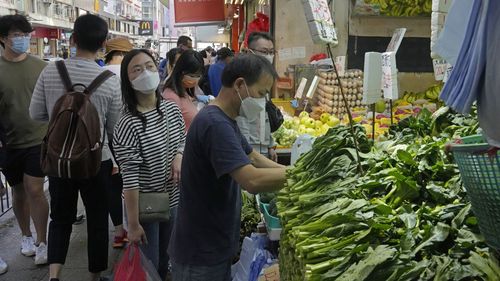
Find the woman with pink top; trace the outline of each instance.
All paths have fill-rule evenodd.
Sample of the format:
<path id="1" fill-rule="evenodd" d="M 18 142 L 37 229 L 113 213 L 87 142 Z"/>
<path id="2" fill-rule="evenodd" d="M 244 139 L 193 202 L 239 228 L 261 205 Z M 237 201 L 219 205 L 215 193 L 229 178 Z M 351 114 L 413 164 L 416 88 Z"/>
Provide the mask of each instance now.
<path id="1" fill-rule="evenodd" d="M 174 102 L 178 105 L 182 113 L 186 127 L 186 131 L 188 130 L 191 123 L 198 111 L 196 103 L 197 103 L 197 94 L 196 92 L 201 91 L 198 86 L 199 80 L 203 74 L 204 68 L 204 62 L 202 56 L 197 52 L 190 50 L 188 50 L 183 52 L 177 61 L 171 74 L 165 83 L 162 95 L 164 99 Z"/>

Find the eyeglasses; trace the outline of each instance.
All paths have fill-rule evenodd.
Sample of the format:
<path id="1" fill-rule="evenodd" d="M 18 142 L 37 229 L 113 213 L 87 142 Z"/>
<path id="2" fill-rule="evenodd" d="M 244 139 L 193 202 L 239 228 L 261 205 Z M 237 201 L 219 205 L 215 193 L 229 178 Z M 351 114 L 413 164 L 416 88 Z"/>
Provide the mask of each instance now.
<path id="1" fill-rule="evenodd" d="M 269 55 L 273 55 L 275 54 L 275 50 L 273 49 L 259 49 L 261 50 L 255 49 L 248 49 L 254 54 Z"/>
<path id="2" fill-rule="evenodd" d="M 17 32 L 15 32 L 8 35 L 9 38 L 19 38 L 26 37 L 31 38 L 31 34 L 29 33 Z"/>

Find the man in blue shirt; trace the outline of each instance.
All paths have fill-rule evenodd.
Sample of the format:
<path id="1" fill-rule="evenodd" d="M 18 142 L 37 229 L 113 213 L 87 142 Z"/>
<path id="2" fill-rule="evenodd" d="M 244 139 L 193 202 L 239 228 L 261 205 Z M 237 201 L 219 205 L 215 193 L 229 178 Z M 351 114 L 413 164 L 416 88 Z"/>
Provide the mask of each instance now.
<path id="1" fill-rule="evenodd" d="M 217 62 L 209 67 L 208 73 L 208 77 L 211 91 L 213 96 L 217 97 L 222 86 L 222 73 L 225 67 L 234 57 L 234 53 L 227 47 L 224 47 L 217 51 Z"/>
<path id="2" fill-rule="evenodd" d="M 235 118 L 239 115 L 250 117 L 258 114 L 265 109 L 258 103 L 272 87 L 277 75 L 273 67 L 265 58 L 251 54 L 239 56 L 226 66 L 222 75 L 222 88 L 217 98 L 209 105 L 203 108 L 194 119 L 188 132 L 181 173 L 181 196 L 169 249 L 173 267 L 172 277 L 174 281 L 205 281 L 231 281 L 231 263 L 238 250 L 241 208 L 241 188 L 253 193 L 279 190 L 283 187 L 285 180 L 285 167 L 274 162 L 252 149 L 239 130 Z"/>

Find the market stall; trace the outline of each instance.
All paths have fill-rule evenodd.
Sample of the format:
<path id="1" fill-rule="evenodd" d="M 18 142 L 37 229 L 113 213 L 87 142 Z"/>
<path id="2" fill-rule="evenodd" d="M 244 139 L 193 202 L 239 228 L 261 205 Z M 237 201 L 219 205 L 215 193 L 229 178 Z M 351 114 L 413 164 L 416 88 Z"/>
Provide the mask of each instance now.
<path id="1" fill-rule="evenodd" d="M 443 29 L 445 17 L 453 1 L 440 0 L 398 1 L 352 1 L 348 11 L 355 13 L 349 16 L 360 33 L 366 32 L 362 22 L 375 23 L 380 31 L 385 20 L 392 29 L 394 20 L 408 27 L 410 35 L 427 39 L 427 61 L 422 63 L 417 56 L 412 59 L 426 73 L 402 74 L 394 67 L 411 68 L 407 50 L 395 59 L 398 48 L 390 49 L 394 71 L 373 80 L 376 67 L 368 67 L 366 59 L 360 63 L 351 49 L 343 51 L 350 43 L 341 41 L 342 26 L 338 28 L 340 53 L 353 61 L 322 57 L 311 64 L 307 58 L 323 48 L 301 38 L 307 52 L 277 43 L 280 47 L 278 70 L 284 71 L 277 85 L 277 103 L 285 113 L 285 123 L 273 134 L 282 155 L 291 154 L 291 164 L 284 189 L 274 194 L 260 194 L 255 201 L 270 240 L 279 240 L 279 279 L 272 280 L 500 280 L 500 197 L 498 191 L 500 169 L 498 153 L 487 144 L 484 136 L 477 135 L 480 131 L 476 106 L 472 106 L 471 114 L 460 114 L 446 106 L 439 97 L 446 82 L 446 89 L 455 88 L 446 81 L 450 73 L 450 65 L 433 52 Z M 367 92 L 377 82 L 382 85 L 371 96 Z M 297 38 L 282 40 L 281 44 L 296 44 Z M 408 48 L 408 41 L 400 40 L 400 49 Z M 334 1 L 334 7 L 346 7 L 339 1 Z M 284 106 L 288 98 L 293 110 Z M 286 11 L 298 8 L 287 6 Z M 368 47 L 364 46 L 362 58 Z M 419 39 L 410 42 L 425 42 Z"/>

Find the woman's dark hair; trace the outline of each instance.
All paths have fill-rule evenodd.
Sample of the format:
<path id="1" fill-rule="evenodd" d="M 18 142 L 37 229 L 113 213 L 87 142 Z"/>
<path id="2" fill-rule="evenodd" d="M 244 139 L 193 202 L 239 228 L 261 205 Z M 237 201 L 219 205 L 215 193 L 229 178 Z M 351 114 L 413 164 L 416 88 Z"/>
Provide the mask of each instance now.
<path id="1" fill-rule="evenodd" d="M 167 88 L 172 90 L 180 97 L 185 97 L 186 91 L 189 96 L 194 97 L 194 89 L 189 89 L 185 90 L 182 85 L 182 79 L 184 75 L 189 74 L 198 74 L 203 75 L 204 71 L 204 62 L 202 56 L 198 52 L 191 50 L 185 50 L 182 54 L 177 61 L 173 70 L 171 74 L 165 83 L 163 90 Z"/>
<path id="2" fill-rule="evenodd" d="M 151 58 L 157 67 L 155 59 L 149 51 L 145 49 L 133 49 L 125 55 L 121 65 L 121 84 L 122 98 L 124 105 L 125 111 L 136 117 L 140 119 L 143 125 L 143 129 L 146 130 L 146 120 L 143 114 L 137 110 L 138 102 L 128 74 L 128 66 L 133 58 L 141 53 L 145 54 Z M 163 112 L 161 111 L 160 106 L 162 99 L 159 89 L 155 90 L 156 102 L 156 109 L 159 114 L 163 117 Z"/>
<path id="3" fill-rule="evenodd" d="M 24 33 L 29 33 L 33 31 L 33 29 L 31 25 L 25 16 L 21 15 L 7 15 L 3 16 L 0 16 L 0 37 L 6 37 L 8 36 L 10 31 L 14 31 L 16 30 L 20 31 Z M 1 41 L 0 44 L 3 48 L 5 48 L 4 44 Z"/>
<path id="4" fill-rule="evenodd" d="M 172 48 L 172 49 L 168 51 L 166 55 L 167 57 L 168 62 L 171 68 L 172 67 L 173 67 L 175 63 L 175 58 L 177 54 L 182 54 L 183 50 L 182 48 Z"/>
<path id="5" fill-rule="evenodd" d="M 262 56 L 260 56 L 253 54 L 241 54 L 234 59 L 228 64 L 225 67 L 222 73 L 222 85 L 228 88 L 233 86 L 236 79 L 240 78 L 244 78 L 246 83 L 249 87 L 253 85 L 258 81 L 262 74 L 266 74 L 271 76 L 275 79 L 277 79 L 278 75 L 272 64 L 266 59 Z"/>
<path id="6" fill-rule="evenodd" d="M 114 56 L 125 56 L 127 53 L 128 52 L 118 51 L 115 50 L 110 52 L 105 55 L 105 61 L 104 61 L 106 65 L 110 63 Z"/>

